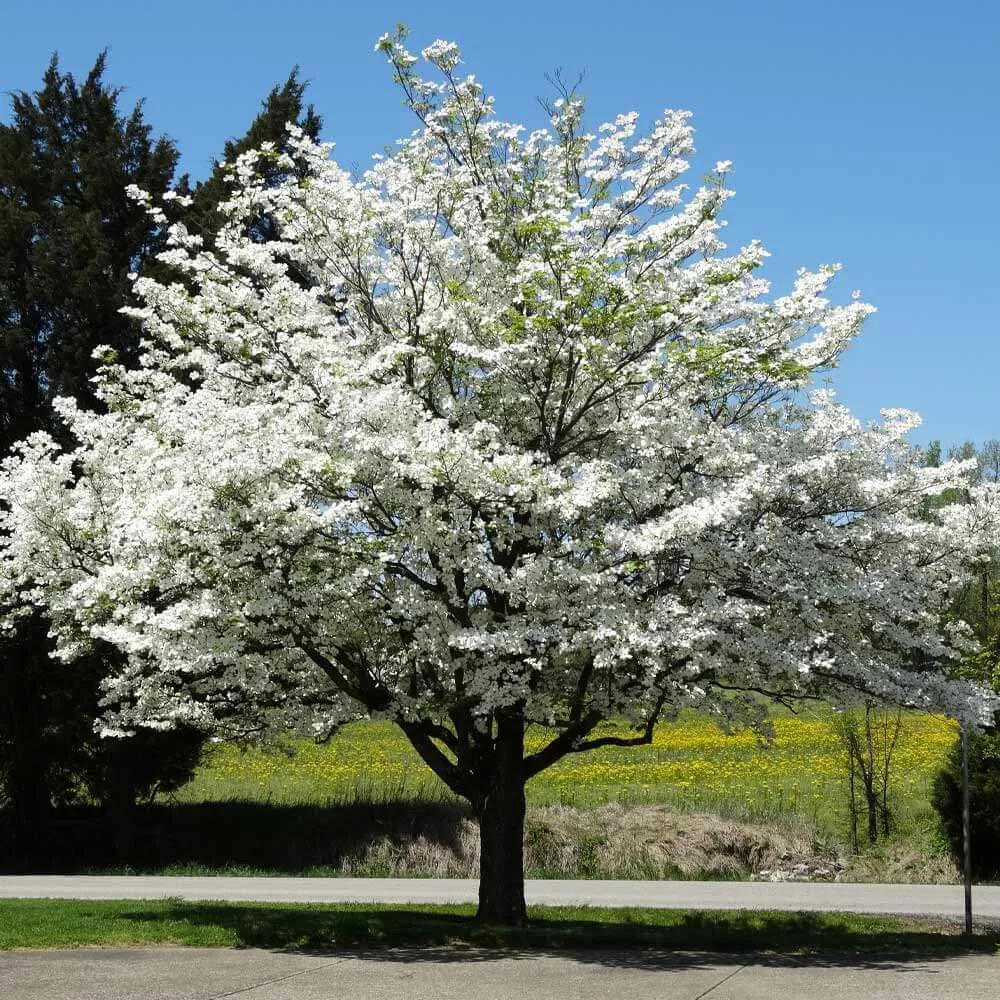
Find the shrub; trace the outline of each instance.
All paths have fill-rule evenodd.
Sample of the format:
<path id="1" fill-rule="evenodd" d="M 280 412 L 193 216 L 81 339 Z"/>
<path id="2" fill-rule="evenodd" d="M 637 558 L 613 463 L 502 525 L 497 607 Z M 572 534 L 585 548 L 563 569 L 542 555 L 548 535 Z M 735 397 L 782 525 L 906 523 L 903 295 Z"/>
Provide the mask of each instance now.
<path id="1" fill-rule="evenodd" d="M 971 856 L 973 877 L 979 881 L 1000 878 L 1000 730 L 994 729 L 968 736 Z M 942 831 L 961 870 L 963 862 L 962 794 L 961 769 L 961 743 L 959 739 L 952 749 L 943 768 L 936 777 L 932 792 L 932 802 L 940 820 Z"/>
<path id="2" fill-rule="evenodd" d="M 91 797 L 106 805 L 119 804 L 130 806 L 137 802 L 150 802 L 156 794 L 175 790 L 190 780 L 201 759 L 207 736 L 203 731 L 180 725 L 175 730 L 163 731 L 139 729 L 133 736 L 121 739 L 109 738 L 97 741 L 86 763 L 81 766 L 81 777 Z"/>

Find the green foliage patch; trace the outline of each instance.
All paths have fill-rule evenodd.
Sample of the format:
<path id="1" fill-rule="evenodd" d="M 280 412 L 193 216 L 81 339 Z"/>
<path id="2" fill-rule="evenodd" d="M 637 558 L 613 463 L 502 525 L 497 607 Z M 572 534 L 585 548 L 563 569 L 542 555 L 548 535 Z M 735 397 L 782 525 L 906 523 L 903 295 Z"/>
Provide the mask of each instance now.
<path id="1" fill-rule="evenodd" d="M 971 857 L 973 877 L 977 880 L 1000 878 L 1000 732 L 994 731 L 971 734 L 968 744 Z M 940 820 L 942 830 L 957 864 L 962 866 L 963 844 L 961 763 L 961 743 L 956 741 L 933 785 L 932 801 Z"/>

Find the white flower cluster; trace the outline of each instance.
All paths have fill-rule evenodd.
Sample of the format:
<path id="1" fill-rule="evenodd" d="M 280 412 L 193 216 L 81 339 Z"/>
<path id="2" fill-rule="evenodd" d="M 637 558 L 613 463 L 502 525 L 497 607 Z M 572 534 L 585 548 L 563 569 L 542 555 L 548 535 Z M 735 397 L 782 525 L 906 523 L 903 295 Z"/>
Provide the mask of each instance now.
<path id="1" fill-rule="evenodd" d="M 99 637 L 129 653 L 127 669 L 107 682 L 108 723 L 308 720 L 321 729 L 362 706 L 434 737 L 458 762 L 502 710 L 562 729 L 568 750 L 582 747 L 599 719 L 625 715 L 640 725 L 671 705 L 708 701 L 733 710 L 730 688 L 790 694 L 856 691 L 980 718 L 990 706 L 975 688 L 948 680 L 942 669 L 970 648 L 962 629 L 941 630 L 940 609 L 996 534 L 998 498 L 989 490 L 931 520 L 923 498 L 962 483 L 962 465 L 921 468 L 903 438 L 913 421 L 899 412 L 864 427 L 827 393 L 808 394 L 817 373 L 834 366 L 872 308 L 826 299 L 834 269 L 800 273 L 789 294 L 772 299 L 756 272 L 766 255 L 759 243 L 725 254 L 717 215 L 730 194 L 717 179 L 689 195 L 678 182 L 693 146 L 688 114 L 669 110 L 642 135 L 632 114 L 585 134 L 575 98 L 555 106 L 553 129 L 529 132 L 495 119 L 491 100 L 473 78 L 453 78 L 459 50 L 439 40 L 423 51 L 446 80 L 422 80 L 399 38 L 380 39 L 422 127 L 359 178 L 338 167 L 325 147 L 295 137 L 295 158 L 309 169 L 270 189 L 239 163 L 228 225 L 208 252 L 179 229 L 166 259 L 186 281 L 137 280 L 148 344 L 140 369 L 105 368 L 99 382 L 106 416 L 61 406 L 78 446 L 65 453 L 43 434 L 28 439 L 0 474 L 0 599 L 47 607 L 64 657 Z M 247 240 L 237 222 L 253 211 L 275 219 L 281 239 L 263 246 Z"/>

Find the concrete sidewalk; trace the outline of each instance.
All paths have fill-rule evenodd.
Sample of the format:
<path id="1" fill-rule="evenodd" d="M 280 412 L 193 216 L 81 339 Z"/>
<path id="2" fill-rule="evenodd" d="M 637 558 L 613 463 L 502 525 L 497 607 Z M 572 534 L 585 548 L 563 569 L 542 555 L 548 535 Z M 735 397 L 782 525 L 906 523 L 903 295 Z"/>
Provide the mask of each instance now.
<path id="1" fill-rule="evenodd" d="M 955 885 L 895 885 L 887 884 L 560 880 L 529 880 L 525 891 L 529 904 L 702 909 L 761 909 L 913 914 L 962 919 L 964 913 L 963 888 Z M 478 888 L 477 880 L 451 879 L 264 878 L 140 876 L 0 876 L 0 898 L 29 898 L 237 900 L 279 902 L 319 902 L 448 903 L 476 901 Z M 976 886 L 973 893 L 975 919 L 1000 920 L 1000 886 Z"/>
<path id="2" fill-rule="evenodd" d="M 942 960 L 843 957 L 806 962 L 782 957 L 600 952 L 563 955 L 537 954 L 497 955 L 489 952 L 458 950 L 387 951 L 376 954 L 300 954 L 247 950 L 150 948 L 0 954 L 0 995 L 6 1000 L 216 1000 L 227 996 L 247 1000 L 328 1000 L 335 997 L 368 1000 L 505 1000 L 530 997 L 599 1000 L 620 995 L 631 1000 L 771 1000 L 780 993 L 794 1000 L 921 1000 L 989 1000 L 997 996 L 998 959 L 985 956 L 950 957 Z"/>

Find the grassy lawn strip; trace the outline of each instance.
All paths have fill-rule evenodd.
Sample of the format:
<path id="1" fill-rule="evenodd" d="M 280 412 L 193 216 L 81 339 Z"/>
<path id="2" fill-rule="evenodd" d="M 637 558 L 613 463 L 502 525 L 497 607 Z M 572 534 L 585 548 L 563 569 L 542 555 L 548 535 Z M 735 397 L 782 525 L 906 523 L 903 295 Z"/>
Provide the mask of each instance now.
<path id="1" fill-rule="evenodd" d="M 474 907 L 434 905 L 202 903 L 173 900 L 125 901 L 26 900 L 0 902 L 0 949 L 18 949 L 165 944 L 200 946 L 310 949 L 456 946 L 529 949 L 638 948 L 715 952 L 765 951 L 807 955 L 829 953 L 896 954 L 909 952 L 940 955 L 976 952 L 996 953 L 1000 944 L 1000 930 L 964 939 L 953 925 L 926 919 L 832 913 L 787 913 L 766 911 L 720 912 L 629 908 L 535 907 L 530 910 L 531 927 L 516 929 L 478 926 L 472 919 Z"/>

